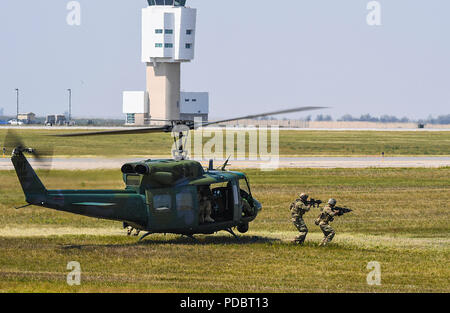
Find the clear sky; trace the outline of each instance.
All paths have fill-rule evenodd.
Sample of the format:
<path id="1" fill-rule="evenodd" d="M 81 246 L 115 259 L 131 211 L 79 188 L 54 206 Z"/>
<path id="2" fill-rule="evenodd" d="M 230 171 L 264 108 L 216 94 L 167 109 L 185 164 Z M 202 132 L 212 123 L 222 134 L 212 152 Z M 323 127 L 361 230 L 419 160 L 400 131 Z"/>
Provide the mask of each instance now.
<path id="1" fill-rule="evenodd" d="M 305 105 L 332 106 L 325 113 L 337 117 L 347 113 L 357 116 L 364 113 L 375 115 L 388 114 L 418 118 L 450 113 L 450 0 L 380 0 L 382 26 L 369 26 L 366 21 L 368 0 L 227 0 L 188 0 L 187 4 L 198 9 L 196 48 L 196 60 L 182 66 L 182 89 L 186 91 L 210 91 L 211 117 L 229 117 Z M 73 116 L 122 117 L 122 90 L 145 90 L 145 66 L 140 61 L 141 8 L 147 5 L 146 0 L 81 0 L 81 26 L 69 26 L 66 21 L 68 0 L 1 0 L 0 5 L 0 106 L 8 114 L 15 115 L 15 88 L 21 88 L 21 111 L 31 111 L 41 116 L 52 113 L 62 113 L 67 110 L 67 88 L 73 89 Z M 307 114 L 292 114 L 293 119 Z"/>

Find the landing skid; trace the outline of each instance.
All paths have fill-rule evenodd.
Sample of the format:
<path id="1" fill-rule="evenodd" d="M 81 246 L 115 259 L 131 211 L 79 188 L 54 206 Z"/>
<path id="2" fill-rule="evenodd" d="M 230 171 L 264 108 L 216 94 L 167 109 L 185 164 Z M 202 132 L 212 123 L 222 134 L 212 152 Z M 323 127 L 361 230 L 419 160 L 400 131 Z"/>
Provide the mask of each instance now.
<path id="1" fill-rule="evenodd" d="M 181 236 L 185 236 L 191 239 L 196 242 L 198 242 L 198 240 L 192 235 L 183 235 Z"/>
<path id="2" fill-rule="evenodd" d="M 143 239 L 152 234 L 153 233 L 149 232 L 140 237 L 139 241 L 140 243 Z"/>
<path id="3" fill-rule="evenodd" d="M 239 239 L 239 238 L 234 232 L 231 228 L 228 228 L 224 230 L 226 231 L 232 235 L 237 239 Z"/>

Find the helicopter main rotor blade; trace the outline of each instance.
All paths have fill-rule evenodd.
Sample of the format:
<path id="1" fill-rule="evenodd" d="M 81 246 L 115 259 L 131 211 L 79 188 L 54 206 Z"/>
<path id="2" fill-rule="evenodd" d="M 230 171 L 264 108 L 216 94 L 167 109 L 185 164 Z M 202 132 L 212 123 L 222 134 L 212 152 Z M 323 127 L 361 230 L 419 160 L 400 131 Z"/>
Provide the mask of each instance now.
<path id="1" fill-rule="evenodd" d="M 252 119 L 262 117 L 284 114 L 316 110 L 322 109 L 326 109 L 328 107 L 317 107 L 310 106 L 306 107 L 301 107 L 271 112 L 240 117 L 217 121 L 211 122 L 207 122 L 195 123 L 194 121 L 174 120 L 157 120 L 160 121 L 170 121 L 174 125 L 167 125 L 160 127 L 144 128 L 140 128 L 120 130 L 104 131 L 98 132 L 76 133 L 53 135 L 59 137 L 80 137 L 91 136 L 114 135 L 139 134 L 150 133 L 171 132 L 176 125 L 187 125 L 191 129 L 195 129 L 199 127 L 203 127 L 216 124 L 247 119 Z"/>
<path id="2" fill-rule="evenodd" d="M 255 118 L 271 116 L 276 115 L 292 113 L 308 111 L 323 109 L 327 109 L 329 107 L 319 107 L 310 106 L 306 107 L 301 107 L 283 110 L 265 113 L 252 115 L 228 119 L 217 121 L 212 122 L 198 123 L 200 127 L 201 126 L 206 126 L 223 123 L 228 122 L 241 120 L 248 119 L 255 119 Z"/>
<path id="3" fill-rule="evenodd" d="M 173 129 L 172 128 L 171 126 L 163 126 L 165 127 L 143 128 L 130 129 L 120 130 L 106 131 L 98 132 L 76 133 L 64 134 L 54 135 L 52 136 L 63 137 L 80 137 L 91 136 L 114 135 L 120 135 L 133 134 L 154 133 L 169 132 Z"/>

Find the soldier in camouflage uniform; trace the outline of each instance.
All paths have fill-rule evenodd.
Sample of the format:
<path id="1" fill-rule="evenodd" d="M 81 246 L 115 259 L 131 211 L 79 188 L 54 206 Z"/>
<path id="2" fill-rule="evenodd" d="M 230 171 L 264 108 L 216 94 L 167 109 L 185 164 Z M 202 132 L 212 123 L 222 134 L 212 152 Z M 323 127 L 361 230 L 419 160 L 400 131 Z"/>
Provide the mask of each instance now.
<path id="1" fill-rule="evenodd" d="M 211 218 L 212 210 L 212 206 L 211 202 L 208 197 L 207 194 L 206 190 L 200 190 L 198 191 L 199 203 L 199 222 L 200 224 L 207 223 L 213 223 L 216 221 L 215 220 Z"/>
<path id="2" fill-rule="evenodd" d="M 311 209 L 311 204 L 307 204 L 308 194 L 302 193 L 298 199 L 290 205 L 291 219 L 294 225 L 300 233 L 294 240 L 294 243 L 302 245 L 306 238 L 308 231 L 307 226 L 303 219 L 303 215 Z"/>
<path id="3" fill-rule="evenodd" d="M 129 225 L 128 223 L 124 222 L 123 224 L 123 228 L 126 229 L 127 229 L 127 234 L 129 237 L 132 233 L 134 229 L 135 231 L 135 232 L 134 236 L 138 236 L 140 234 L 140 230 L 138 229 L 136 229 Z"/>
<path id="4" fill-rule="evenodd" d="M 335 235 L 334 229 L 328 224 L 333 221 L 335 216 L 337 216 L 338 212 L 336 212 L 332 209 L 336 206 L 337 201 L 335 199 L 331 199 L 328 201 L 328 205 L 324 207 L 321 211 L 321 213 L 315 222 L 317 226 L 318 225 L 319 225 L 324 235 L 324 238 L 320 244 L 320 246 L 324 246 L 331 242 Z"/>

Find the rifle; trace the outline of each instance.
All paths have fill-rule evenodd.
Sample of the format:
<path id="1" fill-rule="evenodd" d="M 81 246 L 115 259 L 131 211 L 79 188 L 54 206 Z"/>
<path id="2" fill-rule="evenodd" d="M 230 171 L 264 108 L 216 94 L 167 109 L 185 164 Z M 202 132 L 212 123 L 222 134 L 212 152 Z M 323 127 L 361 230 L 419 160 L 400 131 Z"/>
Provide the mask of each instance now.
<path id="1" fill-rule="evenodd" d="M 337 215 L 340 216 L 344 215 L 344 214 L 352 212 L 353 210 L 348 208 L 342 207 L 336 207 L 332 208 L 333 211 L 337 211 L 338 212 Z"/>
<path id="2" fill-rule="evenodd" d="M 318 208 L 320 205 L 321 203 L 322 205 L 323 201 L 314 199 L 312 198 L 311 197 L 309 201 L 307 201 L 307 204 L 312 206 L 313 208 L 316 207 Z"/>

